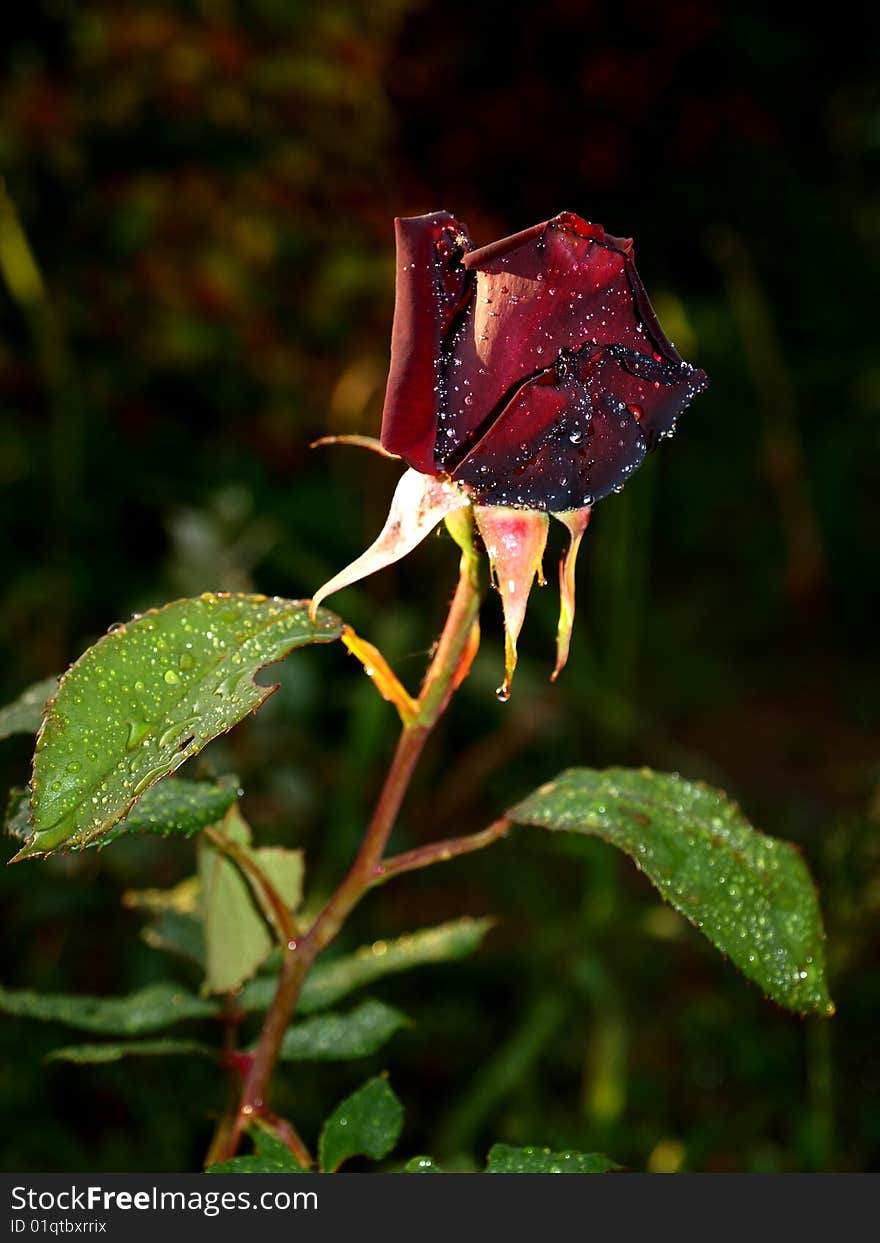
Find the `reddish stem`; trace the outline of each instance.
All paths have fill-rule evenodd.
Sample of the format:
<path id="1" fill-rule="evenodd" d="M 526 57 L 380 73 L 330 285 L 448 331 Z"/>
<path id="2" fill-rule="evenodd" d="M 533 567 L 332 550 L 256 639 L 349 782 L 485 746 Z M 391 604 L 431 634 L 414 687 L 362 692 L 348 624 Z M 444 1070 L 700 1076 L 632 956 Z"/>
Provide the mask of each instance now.
<path id="1" fill-rule="evenodd" d="M 474 630 L 479 610 L 481 595 L 475 557 L 463 554 L 459 579 L 442 634 L 411 718 L 404 723 L 395 754 L 361 846 L 349 870 L 304 937 L 285 945 L 277 987 L 243 1084 L 237 1113 L 226 1137 L 224 1156 L 234 1156 L 244 1129 L 252 1118 L 267 1115 L 266 1098 L 284 1035 L 294 1013 L 304 979 L 319 954 L 334 940 L 347 917 L 371 886 L 388 878 L 388 865 L 383 869 L 382 860 L 386 845 L 422 750 L 457 685 L 463 680 L 474 654 Z M 440 843 L 435 851 L 428 846 L 388 861 L 394 871 L 405 871 L 484 845 L 502 835 L 497 825 L 470 839 L 459 839 L 470 843 L 456 850 L 453 843 Z M 422 862 L 413 862 L 413 856 L 419 856 Z"/>
<path id="2" fill-rule="evenodd" d="M 483 830 L 474 834 L 430 843 L 385 859 L 379 866 L 373 884 L 379 884 L 403 873 L 450 860 L 459 856 L 476 851 L 506 836 L 511 826 L 511 821 L 502 818 Z"/>

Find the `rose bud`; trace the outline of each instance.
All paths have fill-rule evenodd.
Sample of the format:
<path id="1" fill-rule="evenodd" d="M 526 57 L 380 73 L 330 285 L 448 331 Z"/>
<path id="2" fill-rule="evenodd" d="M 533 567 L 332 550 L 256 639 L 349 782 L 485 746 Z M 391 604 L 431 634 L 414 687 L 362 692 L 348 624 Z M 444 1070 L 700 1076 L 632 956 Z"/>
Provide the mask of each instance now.
<path id="1" fill-rule="evenodd" d="M 560 566 L 561 606 L 554 679 L 567 659 L 574 613 L 575 558 L 593 504 L 621 486 L 662 438 L 672 434 L 677 417 L 708 382 L 705 373 L 682 360 L 661 329 L 635 267 L 631 241 L 606 234 L 603 228 L 569 212 L 485 247 L 474 249 L 464 226 L 444 211 L 396 220 L 397 278 L 390 369 L 382 422 L 381 450 L 410 466 L 397 488 L 385 528 L 371 548 L 318 591 L 313 603 L 406 555 L 450 512 L 471 504 L 503 602 L 506 637 L 504 698 L 516 663 L 516 645 L 532 583 L 540 568 L 551 514 L 569 528 L 570 547 Z"/>

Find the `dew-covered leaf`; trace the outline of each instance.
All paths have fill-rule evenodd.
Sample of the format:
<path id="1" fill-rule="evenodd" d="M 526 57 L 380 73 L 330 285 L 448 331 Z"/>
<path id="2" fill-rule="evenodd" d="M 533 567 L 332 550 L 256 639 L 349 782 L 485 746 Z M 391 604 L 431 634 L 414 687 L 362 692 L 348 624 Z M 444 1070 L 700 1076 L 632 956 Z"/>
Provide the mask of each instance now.
<path id="1" fill-rule="evenodd" d="M 209 1174 L 256 1174 L 265 1173 L 274 1174 L 307 1173 L 297 1161 L 288 1147 L 278 1138 L 261 1129 L 255 1128 L 250 1132 L 254 1141 L 255 1150 L 253 1154 L 240 1156 L 209 1166 L 205 1172 Z"/>
<path id="2" fill-rule="evenodd" d="M 401 1173 L 420 1174 L 437 1174 L 446 1172 L 434 1160 L 433 1158 L 427 1155 L 421 1155 L 412 1158 L 404 1164 Z"/>
<path id="3" fill-rule="evenodd" d="M 205 950 L 205 990 L 214 994 L 233 991 L 254 974 L 272 949 L 274 942 L 260 898 L 234 862 L 207 841 L 202 841 L 199 850 L 202 921 Z M 291 911 L 301 900 L 303 868 L 302 853 L 278 848 L 252 848 L 250 829 L 236 805 L 229 809 L 219 832 L 261 867 Z"/>
<path id="4" fill-rule="evenodd" d="M 268 599 L 259 596 L 207 594 L 195 599 L 177 601 L 114 629 L 93 646 L 66 672 L 47 711 L 37 740 L 32 779 L 33 835 L 17 859 L 49 853 L 59 848 L 82 847 L 117 824 L 146 790 L 264 703 L 274 688 L 256 684 L 254 674 L 301 645 L 333 641 L 341 635 L 342 625 L 334 615 L 321 611 L 314 623 L 309 620 L 308 602 Z"/>
<path id="5" fill-rule="evenodd" d="M 326 1014 L 295 1024 L 285 1033 L 280 1052 L 281 1059 L 291 1061 L 323 1061 L 352 1059 L 371 1055 L 379 1050 L 400 1029 L 409 1025 L 407 1017 L 397 1009 L 378 1000 L 366 1000 L 347 1014 Z"/>
<path id="6" fill-rule="evenodd" d="M 122 836 L 150 834 L 188 838 L 208 826 L 220 821 L 239 793 L 237 777 L 231 775 L 212 780 L 192 781 L 170 776 L 147 790 L 124 819 L 103 834 L 86 843 L 88 847 L 103 847 Z M 30 791 L 26 789 L 12 789 L 10 794 L 4 826 L 7 835 L 23 841 L 27 840 L 32 832 Z"/>
<path id="7" fill-rule="evenodd" d="M 627 852 L 666 898 L 773 1000 L 797 1012 L 834 1013 L 825 982 L 824 932 L 815 889 L 797 848 L 754 830 L 724 794 L 705 785 L 649 770 L 610 769 L 603 771 L 572 769 L 564 772 L 507 813 L 514 822 L 599 837 Z"/>
<path id="8" fill-rule="evenodd" d="M 525 1173 L 546 1174 L 600 1174 L 622 1168 L 603 1154 L 590 1153 L 586 1154 L 569 1150 L 554 1153 L 548 1148 L 516 1147 L 496 1142 L 489 1153 L 485 1172 L 489 1174 L 521 1174 Z"/>
<path id="9" fill-rule="evenodd" d="M 58 689 L 58 681 L 54 676 L 42 680 L 30 686 L 12 703 L 0 709 L 0 741 L 18 733 L 27 733 L 36 734 L 40 726 L 47 701 Z"/>
<path id="10" fill-rule="evenodd" d="M 349 993 L 387 975 L 424 965 L 460 959 L 475 951 L 493 923 L 492 918 L 463 918 L 420 930 L 393 939 L 377 941 L 350 954 L 327 962 L 320 960 L 306 978 L 298 1007 L 299 1014 L 314 1013 L 333 1004 Z M 245 1011 L 261 1011 L 267 1008 L 274 994 L 274 979 L 258 978 L 245 986 L 239 1003 Z"/>
<path id="11" fill-rule="evenodd" d="M 158 983 L 123 997 L 100 997 L 71 994 L 43 994 L 26 990 L 19 991 L 0 988 L 0 1013 L 60 1023 L 79 1029 L 107 1035 L 132 1036 L 160 1030 L 184 1020 L 214 1017 L 219 1011 L 215 1003 L 198 997 L 171 983 Z"/>
<path id="12" fill-rule="evenodd" d="M 380 1076 L 368 1081 L 365 1085 L 341 1102 L 325 1122 L 319 1141 L 319 1163 L 323 1172 L 335 1172 L 351 1156 L 365 1156 L 377 1161 L 388 1155 L 398 1140 L 403 1124 L 403 1106 L 385 1079 Z"/>
<path id="13" fill-rule="evenodd" d="M 211 781 L 194 781 L 173 777 L 167 778 L 147 790 L 124 819 L 98 838 L 93 840 L 89 845 L 102 847 L 123 835 L 148 833 L 164 836 L 190 837 L 208 826 L 220 822 L 240 792 L 237 777 L 230 775 Z"/>
<path id="14" fill-rule="evenodd" d="M 199 1042 L 185 1040 L 158 1039 L 119 1043 L 83 1044 L 66 1046 L 54 1050 L 46 1056 L 48 1061 L 63 1061 L 78 1064 L 105 1064 L 119 1061 L 128 1057 L 186 1055 L 200 1055 L 214 1058 L 218 1056 L 218 1050 Z"/>

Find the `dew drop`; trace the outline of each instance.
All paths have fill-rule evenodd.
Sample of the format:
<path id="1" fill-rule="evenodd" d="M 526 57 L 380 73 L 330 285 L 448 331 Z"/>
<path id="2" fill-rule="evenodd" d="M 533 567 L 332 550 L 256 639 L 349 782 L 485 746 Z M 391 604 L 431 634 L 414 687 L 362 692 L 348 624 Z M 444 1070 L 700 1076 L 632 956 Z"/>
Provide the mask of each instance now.
<path id="1" fill-rule="evenodd" d="M 150 727 L 148 723 L 142 720 L 133 720 L 129 722 L 129 732 L 126 747 L 127 750 L 131 750 L 140 743 L 149 731 Z"/>
<path id="2" fill-rule="evenodd" d="M 170 685 L 178 683 L 180 679 L 178 674 L 173 669 L 167 669 L 164 674 L 164 681 Z"/>

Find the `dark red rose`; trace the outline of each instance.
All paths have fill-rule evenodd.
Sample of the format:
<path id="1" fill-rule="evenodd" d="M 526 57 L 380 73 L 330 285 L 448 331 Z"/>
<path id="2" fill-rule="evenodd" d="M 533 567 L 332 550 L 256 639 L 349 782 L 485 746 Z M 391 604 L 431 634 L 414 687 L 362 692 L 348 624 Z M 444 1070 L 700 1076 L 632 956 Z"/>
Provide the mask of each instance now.
<path id="1" fill-rule="evenodd" d="M 570 212 L 476 250 L 463 226 L 445 211 L 420 217 L 396 219 L 397 283 L 390 371 L 380 435 L 383 447 L 423 474 L 441 474 L 467 486 L 477 505 L 499 505 L 558 512 L 589 506 L 623 484 L 707 381 L 706 374 L 683 361 L 660 328 L 634 264 L 631 241 L 615 238 Z"/>
<path id="2" fill-rule="evenodd" d="M 463 226 L 446 212 L 397 220 L 397 285 L 390 368 L 379 450 L 403 459 L 410 467 L 399 481 L 384 528 L 371 547 L 314 593 L 312 604 L 407 555 L 443 520 L 454 534 L 464 512 L 477 529 L 502 600 L 505 628 L 505 678 L 498 695 L 507 698 L 517 660 L 517 644 L 532 584 L 540 579 L 551 514 L 569 530 L 569 545 L 560 565 L 560 609 L 554 679 L 567 661 L 575 612 L 575 564 L 594 503 L 623 484 L 659 439 L 671 433 L 678 415 L 707 384 L 706 374 L 683 361 L 660 328 L 634 265 L 631 240 L 617 239 L 569 212 L 481 249 L 474 249 Z M 358 436 L 330 438 L 370 443 Z"/>

